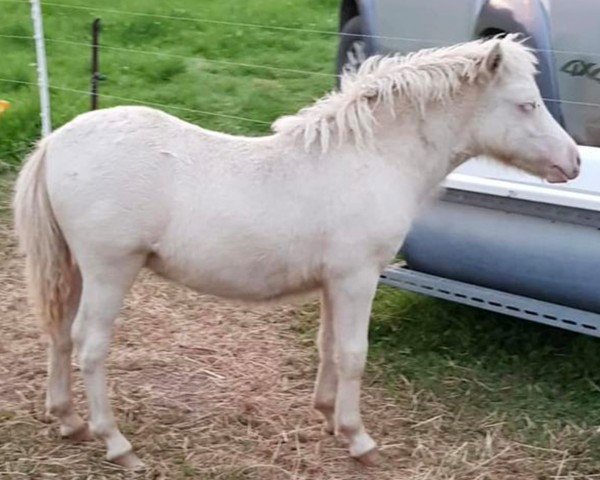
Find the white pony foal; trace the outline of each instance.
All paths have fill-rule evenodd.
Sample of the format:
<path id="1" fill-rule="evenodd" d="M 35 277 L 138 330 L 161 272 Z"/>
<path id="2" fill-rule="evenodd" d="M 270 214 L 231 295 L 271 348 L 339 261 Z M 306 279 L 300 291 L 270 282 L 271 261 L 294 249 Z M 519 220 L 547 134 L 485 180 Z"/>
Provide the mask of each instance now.
<path id="1" fill-rule="evenodd" d="M 576 177 L 579 167 L 576 145 L 547 112 L 534 81 L 534 56 L 513 38 L 476 42 L 399 57 L 371 58 L 354 74 L 344 77 L 341 89 L 295 115 L 276 121 L 273 135 L 257 138 L 238 137 L 208 131 L 153 109 L 137 107 L 120 107 L 83 114 L 44 139 L 23 168 L 16 187 L 15 206 L 16 229 L 26 255 L 29 288 L 50 339 L 47 408 L 59 419 L 63 436 L 87 437 L 87 424 L 75 411 L 71 396 L 70 359 L 73 344 L 77 347 L 90 409 L 89 430 L 106 443 L 108 459 L 130 468 L 141 464 L 117 426 L 107 397 L 105 366 L 113 324 L 125 295 L 143 266 L 199 291 L 236 299 L 265 300 L 314 289 L 323 292 L 319 341 L 320 363 L 313 405 L 324 414 L 328 429 L 347 438 L 351 455 L 371 464 L 377 447 L 365 430 L 359 410 L 359 390 L 366 357 L 369 315 L 380 272 L 398 250 L 421 203 L 449 172 L 473 155 L 486 154 L 557 183 Z"/>

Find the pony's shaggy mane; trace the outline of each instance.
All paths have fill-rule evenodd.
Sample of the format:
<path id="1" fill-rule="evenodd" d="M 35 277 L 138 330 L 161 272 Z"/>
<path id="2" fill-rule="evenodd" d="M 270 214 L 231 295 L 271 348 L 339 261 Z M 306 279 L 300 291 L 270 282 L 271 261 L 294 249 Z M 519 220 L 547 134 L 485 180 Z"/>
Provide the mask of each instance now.
<path id="1" fill-rule="evenodd" d="M 335 136 L 341 145 L 345 138 L 351 136 L 358 147 L 371 147 L 373 142 L 374 108 L 381 106 L 388 109 L 395 116 L 395 100 L 404 101 L 422 114 L 427 104 L 434 102 L 444 102 L 453 97 L 464 85 L 472 84 L 490 76 L 485 74 L 484 64 L 495 45 L 500 45 L 503 55 L 499 75 L 531 75 L 535 73 L 536 58 L 515 34 L 499 38 L 473 41 L 448 47 L 422 50 L 407 55 L 375 56 L 368 58 L 356 72 L 346 72 L 342 75 L 340 91 L 330 93 L 312 105 L 303 109 L 295 115 L 281 117 L 272 124 L 273 130 L 302 140 L 306 149 L 317 143 L 326 152 Z"/>

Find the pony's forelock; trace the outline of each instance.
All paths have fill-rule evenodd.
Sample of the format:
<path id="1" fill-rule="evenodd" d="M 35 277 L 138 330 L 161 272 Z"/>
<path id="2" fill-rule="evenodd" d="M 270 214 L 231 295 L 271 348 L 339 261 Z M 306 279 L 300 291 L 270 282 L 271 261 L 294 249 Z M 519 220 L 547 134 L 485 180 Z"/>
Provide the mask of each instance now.
<path id="1" fill-rule="evenodd" d="M 392 115 L 396 114 L 395 101 L 405 101 L 423 114 L 428 103 L 448 101 L 464 84 L 472 84 L 482 78 L 483 66 L 488 55 L 495 45 L 500 44 L 503 55 L 499 74 L 532 76 L 535 71 L 536 59 L 530 50 L 523 45 L 523 39 L 514 33 L 500 38 L 473 41 L 448 47 L 421 50 L 407 55 L 375 56 L 367 58 L 357 71 L 346 71 L 341 78 L 340 92 L 332 92 L 294 115 L 281 117 L 272 124 L 273 131 L 291 135 L 302 140 L 306 150 L 317 144 L 324 153 L 331 147 L 332 141 L 342 144 L 348 137 L 352 137 L 356 147 L 369 148 L 373 146 L 373 133 L 376 122 L 374 114 L 375 107 L 387 108 Z"/>

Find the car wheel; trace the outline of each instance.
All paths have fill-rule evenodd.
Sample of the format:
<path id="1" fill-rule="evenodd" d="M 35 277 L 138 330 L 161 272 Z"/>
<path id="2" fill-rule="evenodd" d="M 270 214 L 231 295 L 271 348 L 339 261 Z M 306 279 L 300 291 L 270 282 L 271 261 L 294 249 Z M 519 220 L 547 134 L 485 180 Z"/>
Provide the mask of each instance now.
<path id="1" fill-rule="evenodd" d="M 367 57 L 367 43 L 364 36 L 364 31 L 362 27 L 362 21 L 360 16 L 355 16 L 346 22 L 340 33 L 341 36 L 338 50 L 337 63 L 337 72 L 339 76 L 345 71 L 356 71 Z M 340 82 L 338 76 L 338 87 Z"/>

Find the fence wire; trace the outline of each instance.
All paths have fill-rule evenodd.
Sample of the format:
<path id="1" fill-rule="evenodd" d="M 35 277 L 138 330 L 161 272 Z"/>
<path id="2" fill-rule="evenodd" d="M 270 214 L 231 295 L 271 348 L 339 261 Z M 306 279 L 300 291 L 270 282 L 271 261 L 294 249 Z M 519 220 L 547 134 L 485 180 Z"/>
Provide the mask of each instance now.
<path id="1" fill-rule="evenodd" d="M 179 110 L 206 115 L 245 121 L 259 124 L 270 125 L 272 122 L 255 119 L 239 116 L 220 113 L 183 107 L 160 103 L 146 100 L 99 93 L 98 96 L 122 101 L 135 103 L 139 104 Z M 54 85 L 48 85 L 51 90 L 65 91 L 79 94 L 90 95 L 89 91 L 76 89 Z M 5 78 L 0 78 L 0 82 L 37 86 L 37 83 L 27 81 Z"/>
<path id="2" fill-rule="evenodd" d="M 328 30 L 312 29 L 279 25 L 271 25 L 255 23 L 237 22 L 207 18 L 160 14 L 116 9 L 109 9 L 83 5 L 70 5 L 58 2 L 44 1 L 39 2 L 44 6 L 84 11 L 108 13 L 114 15 L 125 15 L 156 18 L 195 23 L 202 23 L 244 28 L 248 28 L 322 35 L 359 37 L 375 39 L 395 40 L 399 41 L 437 46 L 448 45 L 448 40 L 439 39 L 367 34 L 349 33 Z M 600 56 L 599 52 L 574 51 L 570 50 L 544 49 L 532 48 L 533 51 L 574 55 L 595 56 Z M 22 0 L 0 0 L 0 3 L 27 4 Z"/>
<path id="3" fill-rule="evenodd" d="M 143 104 L 192 112 L 213 116 L 222 117 L 232 119 L 237 119 L 250 122 L 265 124 L 271 124 L 272 122 L 221 113 L 182 107 L 150 101 L 99 93 L 99 97 L 111 98 L 124 101 L 130 101 L 134 103 Z M 557 103 L 600 108 L 600 103 L 586 102 L 558 99 L 554 99 L 542 97 L 542 100 L 552 103 Z M 89 91 L 79 90 L 71 88 L 54 85 L 50 85 L 49 89 L 59 90 L 81 94 L 91 95 Z M 23 84 L 37 86 L 38 83 L 6 78 L 0 78 L 0 82 Z"/>
<path id="4" fill-rule="evenodd" d="M 406 37 L 359 34 L 346 34 L 342 32 L 253 23 L 227 21 L 207 18 L 160 14 L 114 9 L 98 8 L 93 6 L 79 5 L 69 5 L 57 2 L 46 1 L 40 3 L 45 6 L 75 10 L 105 13 L 113 15 L 125 15 L 156 18 L 197 23 L 203 23 L 244 28 L 265 29 L 275 31 L 293 32 L 307 34 L 332 35 L 350 35 L 354 37 L 367 37 L 375 39 L 384 39 L 435 45 L 447 43 L 440 40 Z M 205 62 L 218 65 L 265 70 L 292 74 L 324 76 L 334 78 L 340 76 L 333 73 L 283 67 L 190 56 L 103 44 L 99 48 L 118 52 L 190 60 L 201 60 Z M 178 106 L 140 99 L 101 93 L 97 97 L 133 103 L 183 111 L 265 125 L 270 125 L 269 121 L 215 112 Z M 558 99 L 542 98 L 547 102 L 599 108 L 600 103 L 586 102 Z M 80 41 L 45 38 L 48 43 L 77 46 L 89 48 L 91 44 Z M 57 85 L 49 85 L 50 90 L 62 91 L 85 95 L 89 95 L 88 91 Z M 537 51 L 570 54 L 600 56 L 596 53 L 546 49 L 532 49 Z M 38 83 L 8 78 L 0 78 L 1 82 L 36 86 Z M 33 37 L 24 35 L 0 34 L 0 38 L 33 40 Z M 24 0 L 0 0 L 0 3 L 27 4 Z M 6 152 L 0 155 L 8 155 L 28 150 L 24 148 L 16 151 Z"/>
<path id="5" fill-rule="evenodd" d="M 235 66 L 247 68 L 262 69 L 273 71 L 279 71 L 287 73 L 313 75 L 323 76 L 335 78 L 340 75 L 330 73 L 299 69 L 293 69 L 268 65 L 264 65 L 244 63 L 226 60 L 220 60 L 210 59 L 203 57 L 196 57 L 155 51 L 136 49 L 104 44 L 100 44 L 98 48 L 128 53 L 132 53 L 148 55 L 153 55 L 168 58 L 174 58 L 186 60 L 200 60 L 211 63 L 228 66 Z M 89 48 L 91 44 L 85 42 L 66 40 L 49 38 L 45 37 L 45 42 L 50 43 L 63 44 L 77 46 L 83 46 Z M 33 40 L 33 37 L 22 35 L 10 35 L 0 34 L 0 38 Z"/>

